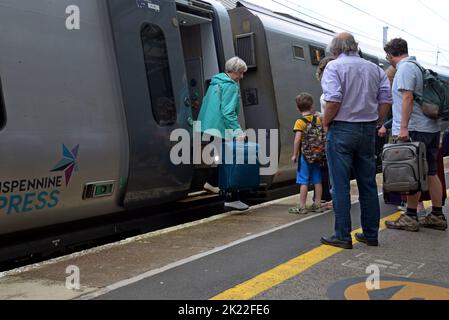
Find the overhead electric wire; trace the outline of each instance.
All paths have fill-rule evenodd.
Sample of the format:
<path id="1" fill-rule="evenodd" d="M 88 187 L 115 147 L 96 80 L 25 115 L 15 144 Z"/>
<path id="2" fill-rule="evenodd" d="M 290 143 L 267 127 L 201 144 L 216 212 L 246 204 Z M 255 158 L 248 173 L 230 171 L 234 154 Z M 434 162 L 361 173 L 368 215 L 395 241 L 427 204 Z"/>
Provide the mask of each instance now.
<path id="1" fill-rule="evenodd" d="M 419 4 L 426 8 L 426 9 L 432 13 L 437 16 L 445 22 L 449 24 L 449 20 L 443 16 L 427 5 L 420 0 L 416 0 Z M 449 53 L 449 51 L 442 48 L 439 46 L 449 46 L 449 45 L 445 44 L 440 44 L 438 47 L 437 45 L 438 49 L 439 53 L 443 54 L 441 53 L 443 52 L 439 51 L 440 50 L 442 50 L 448 53 Z M 446 57 L 445 60 L 447 60 Z"/>
<path id="2" fill-rule="evenodd" d="M 449 64 L 449 59 L 442 53 L 440 52 L 441 57 L 443 57 L 443 59 L 447 61 Z"/>
<path id="3" fill-rule="evenodd" d="M 449 24 L 449 20 L 444 17 L 437 12 L 433 9 L 431 8 L 420 0 L 416 0 L 417 2 L 434 14 L 443 20 L 447 23 Z"/>
<path id="4" fill-rule="evenodd" d="M 429 50 L 419 49 L 413 48 L 409 48 L 409 50 L 414 51 L 422 52 L 435 53 L 435 50 Z"/>
<path id="5" fill-rule="evenodd" d="M 351 30 L 355 30 L 360 35 L 372 40 L 377 41 L 382 41 L 382 39 L 375 39 L 373 35 L 369 34 L 362 30 L 355 28 L 352 26 L 346 24 L 333 18 L 328 17 L 320 13 L 305 7 L 293 2 L 292 1 L 286 0 L 286 2 L 290 3 L 290 4 L 302 9 L 306 10 L 320 17 L 328 20 L 329 21 L 333 21 L 339 24 L 339 28 L 343 30 L 348 31 L 348 27 Z M 277 3 L 283 5 L 277 1 L 274 0 L 273 2 Z M 294 10 L 298 13 L 299 11 Z"/>
<path id="6" fill-rule="evenodd" d="M 438 47 L 438 46 L 428 41 L 409 32 L 403 28 L 401 28 L 392 24 L 387 21 L 376 16 L 354 5 L 343 0 L 337 0 L 344 4 L 350 7 L 371 17 L 372 18 L 377 20 L 383 23 L 401 31 L 433 47 Z M 449 51 L 442 48 L 439 48 L 439 50 L 443 50 L 449 53 Z"/>
<path id="7" fill-rule="evenodd" d="M 295 12 L 302 15 L 328 25 L 341 30 L 354 33 L 354 34 L 362 36 L 374 41 L 379 41 L 379 39 L 375 39 L 370 37 L 367 37 L 358 33 L 354 32 L 328 22 L 309 15 L 304 13 L 285 4 L 275 0 L 272 0 L 273 2 L 278 4 Z"/>
<path id="8" fill-rule="evenodd" d="M 377 39 L 367 33 L 358 29 L 352 27 L 332 18 L 327 17 L 324 15 L 313 10 L 307 8 L 295 3 L 288 0 L 284 0 L 288 3 L 297 7 L 308 11 L 322 18 L 336 22 L 338 25 L 310 15 L 276 0 L 272 0 L 272 2 L 282 6 L 299 14 L 343 31 L 346 31 L 373 41 L 378 42 L 382 39 Z M 403 32 L 433 47 L 437 48 L 437 50 L 441 56 L 443 51 L 449 54 L 449 50 L 447 50 L 441 47 L 441 44 L 438 46 L 424 39 L 409 32 L 403 28 L 401 28 L 362 9 L 343 0 L 338 0 L 348 6 L 369 16 L 374 19 Z M 435 49 L 433 50 L 415 49 L 410 50 L 426 53 L 435 53 Z M 445 55 L 444 59 L 449 62 Z M 418 1 L 422 4 L 420 0 L 416 0 Z M 449 23 L 449 20 L 446 21 Z M 353 31 L 357 30 L 358 32 Z M 427 9 L 431 10 L 430 8 Z"/>

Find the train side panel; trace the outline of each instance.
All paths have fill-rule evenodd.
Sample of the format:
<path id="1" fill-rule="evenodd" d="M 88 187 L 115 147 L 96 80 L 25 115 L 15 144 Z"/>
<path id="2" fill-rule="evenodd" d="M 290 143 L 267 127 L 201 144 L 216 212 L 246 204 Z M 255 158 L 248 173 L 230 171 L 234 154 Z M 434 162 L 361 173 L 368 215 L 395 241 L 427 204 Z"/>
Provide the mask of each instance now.
<path id="1" fill-rule="evenodd" d="M 320 111 L 320 98 L 322 91 L 321 86 L 315 75 L 317 66 L 321 58 L 325 56 L 326 43 L 330 41 L 331 37 L 312 28 L 303 27 L 265 15 L 261 19 L 265 27 L 267 40 L 268 52 L 273 78 L 273 82 L 277 105 L 276 106 L 277 115 L 279 119 L 280 147 L 279 174 L 272 182 L 275 183 L 295 179 L 296 169 L 291 163 L 291 157 L 294 139 L 293 126 L 299 114 L 296 107 L 295 97 L 302 92 L 310 93 L 314 99 L 315 111 Z"/>
<path id="2" fill-rule="evenodd" d="M 0 74 L 3 91 L 6 118 L 4 127 L 0 130 L 0 152 L 2 156 L 0 168 L 0 234 L 84 218 L 122 210 L 120 204 L 128 174 L 128 139 L 109 22 L 105 1 L 80 0 L 36 1 L 19 2 L 12 0 L 0 0 L 0 41 L 2 49 L 0 53 Z M 66 8 L 71 5 L 76 5 L 80 8 L 81 30 L 67 30 L 66 25 Z M 82 199 L 88 183 L 105 182 L 103 190 L 96 190 L 98 198 Z"/>
<path id="3" fill-rule="evenodd" d="M 273 78 L 271 66 L 273 62 L 268 59 L 268 50 L 266 36 L 264 27 L 258 15 L 254 14 L 244 7 L 237 7 L 229 12 L 231 17 L 232 25 L 232 30 L 235 37 L 238 54 L 247 62 L 249 68 L 244 78 L 241 82 L 241 89 L 243 101 L 243 109 L 245 116 L 247 128 L 268 130 L 279 128 L 279 121 L 276 108 L 277 102 L 273 82 Z M 274 176 L 262 176 L 260 181 L 268 186 L 273 182 Z M 267 136 L 267 146 L 270 146 L 269 139 L 271 137 Z"/>
<path id="4" fill-rule="evenodd" d="M 298 114 L 295 104 L 295 97 L 302 92 L 309 92 L 314 96 L 318 109 L 321 92 L 320 84 L 315 78 L 316 65 L 325 52 L 325 44 L 331 37 L 327 33 L 314 27 L 302 26 L 287 19 L 280 19 L 267 10 L 254 6 L 248 7 L 238 7 L 230 11 L 234 34 L 238 52 L 243 52 L 246 58 L 253 66 L 242 81 L 242 94 L 244 102 L 245 117 L 249 128 L 266 129 L 279 129 L 279 167 L 276 174 L 263 179 L 269 185 L 294 180 L 296 168 L 291 164 L 291 155 L 294 136 L 292 129 Z M 252 38 L 253 44 L 241 42 L 241 38 Z"/>

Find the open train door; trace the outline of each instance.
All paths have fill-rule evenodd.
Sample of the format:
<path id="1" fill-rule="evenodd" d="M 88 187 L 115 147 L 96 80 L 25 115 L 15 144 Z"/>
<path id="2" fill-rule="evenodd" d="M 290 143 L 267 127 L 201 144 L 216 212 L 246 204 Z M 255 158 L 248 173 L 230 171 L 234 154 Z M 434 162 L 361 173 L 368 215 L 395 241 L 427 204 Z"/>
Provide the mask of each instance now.
<path id="1" fill-rule="evenodd" d="M 187 80 L 192 106 L 192 118 L 196 121 L 201 111 L 203 99 L 214 75 L 225 71 L 225 62 L 235 55 L 230 19 L 225 7 L 221 3 L 212 0 L 198 1 L 194 1 L 176 0 L 177 6 L 177 16 L 179 23 L 184 55 Z M 195 172 L 191 190 L 192 192 L 201 191 L 210 173 L 210 168 L 203 165 L 195 166 Z M 239 118 L 240 123 L 244 128 L 244 112 L 242 111 Z"/>
<path id="2" fill-rule="evenodd" d="M 130 208 L 157 204 L 180 199 L 187 195 L 192 180 L 193 170 L 191 165 L 173 165 L 170 157 L 170 151 L 175 143 L 169 141 L 173 130 L 181 128 L 191 132 L 191 106 L 186 78 L 182 45 L 175 1 L 165 0 L 108 0 L 108 6 L 114 39 L 129 137 L 129 174 L 124 202 L 124 208 Z"/>

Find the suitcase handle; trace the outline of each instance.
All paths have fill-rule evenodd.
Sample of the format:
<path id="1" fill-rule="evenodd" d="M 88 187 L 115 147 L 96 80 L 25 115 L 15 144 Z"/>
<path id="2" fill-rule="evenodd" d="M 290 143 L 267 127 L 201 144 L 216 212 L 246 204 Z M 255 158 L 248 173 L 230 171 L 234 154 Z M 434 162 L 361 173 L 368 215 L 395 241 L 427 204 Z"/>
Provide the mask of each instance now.
<path id="1" fill-rule="evenodd" d="M 245 135 L 244 141 L 242 142 L 247 143 L 249 141 L 248 136 Z M 237 138 L 235 136 L 233 139 L 233 142 L 237 142 Z"/>
<path id="2" fill-rule="evenodd" d="M 396 137 L 393 139 L 393 143 L 395 144 L 404 143 L 408 143 L 413 142 L 413 140 L 410 136 L 408 140 L 404 141 L 398 139 L 398 137 Z"/>

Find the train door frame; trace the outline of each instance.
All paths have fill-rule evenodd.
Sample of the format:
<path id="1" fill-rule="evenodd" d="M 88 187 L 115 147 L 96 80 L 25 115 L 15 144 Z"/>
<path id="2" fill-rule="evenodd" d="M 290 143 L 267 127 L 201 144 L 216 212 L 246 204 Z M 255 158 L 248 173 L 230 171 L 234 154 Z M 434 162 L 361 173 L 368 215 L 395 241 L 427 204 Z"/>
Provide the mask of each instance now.
<path id="1" fill-rule="evenodd" d="M 207 82 L 216 74 L 223 70 L 218 61 L 221 53 L 217 51 L 217 37 L 214 26 L 216 19 L 212 8 L 206 9 L 202 7 L 198 8 L 178 4 L 178 18 L 180 25 L 180 30 L 184 54 L 184 60 L 188 85 L 189 87 L 190 99 L 192 103 L 192 118 L 196 121 L 199 113 L 203 98 L 208 87 Z"/>
<path id="2" fill-rule="evenodd" d="M 6 109 L 4 97 L 3 92 L 3 90 L 1 76 L 0 77 L 0 131 L 3 129 L 6 124 Z"/>
<path id="3" fill-rule="evenodd" d="M 191 114 L 190 103 L 185 75 L 185 69 L 175 0 L 153 0 L 150 7 L 146 1 L 133 1 L 109 0 L 108 8 L 112 29 L 128 130 L 129 146 L 129 172 L 123 204 L 126 209 L 154 205 L 186 198 L 192 180 L 193 170 L 191 165 L 174 165 L 170 159 L 170 150 L 175 143 L 170 141 L 170 136 L 173 130 L 181 128 L 191 131 Z M 155 111 L 155 101 L 163 111 L 170 113 L 169 107 L 176 110 L 176 120 L 163 123 L 157 117 Z M 152 64 L 160 63 L 159 68 L 152 69 Z M 152 95 L 158 90 L 163 91 L 162 95 Z M 158 72 L 165 67 L 165 73 Z M 150 36 L 143 35 L 147 31 Z M 150 71 L 155 78 L 151 78 Z"/>
<path id="4" fill-rule="evenodd" d="M 184 53 L 187 82 L 189 86 L 190 96 L 192 104 L 192 118 L 196 121 L 199 114 L 203 98 L 206 93 L 212 77 L 220 72 L 224 72 L 226 61 L 235 55 L 234 44 L 233 40 L 229 14 L 222 4 L 211 0 L 201 1 L 195 0 L 187 2 L 182 0 L 177 0 L 178 19 L 180 26 Z M 209 168 L 201 166 L 195 166 L 191 192 L 202 190 L 202 188 L 209 173 Z M 243 126 L 245 120 L 242 111 L 239 119 Z M 197 64 L 191 69 L 188 64 Z"/>

